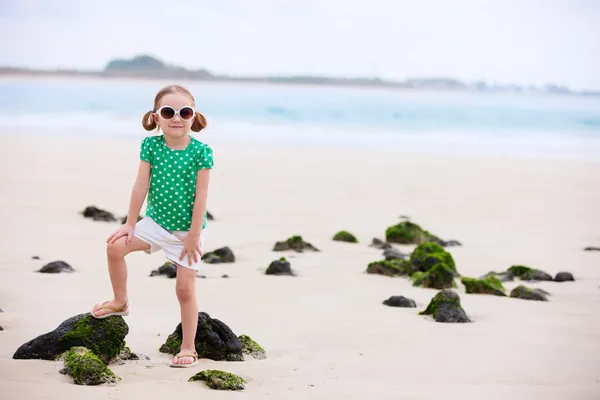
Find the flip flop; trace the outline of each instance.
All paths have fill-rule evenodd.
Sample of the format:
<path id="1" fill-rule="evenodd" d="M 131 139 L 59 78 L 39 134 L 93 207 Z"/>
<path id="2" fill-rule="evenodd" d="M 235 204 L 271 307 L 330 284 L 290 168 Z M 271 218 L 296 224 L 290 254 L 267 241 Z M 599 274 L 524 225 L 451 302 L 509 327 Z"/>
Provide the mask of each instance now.
<path id="1" fill-rule="evenodd" d="M 99 319 L 103 319 L 112 316 L 129 316 L 128 303 L 126 303 L 120 308 L 119 309 L 107 306 L 105 305 L 110 301 L 105 301 L 107 302 L 102 303 L 100 307 L 96 310 L 92 310 L 90 313 L 93 318 Z M 111 312 L 101 315 L 95 315 L 94 312 L 99 310 L 102 309 L 110 310 Z"/>
<path id="2" fill-rule="evenodd" d="M 191 363 L 185 364 L 177 364 L 172 361 L 171 362 L 170 367 L 177 368 L 188 368 L 192 366 L 195 366 L 198 362 L 198 355 L 195 351 L 193 354 L 183 354 L 181 353 L 176 355 L 174 358 L 179 358 L 190 357 L 194 359 L 195 360 Z"/>

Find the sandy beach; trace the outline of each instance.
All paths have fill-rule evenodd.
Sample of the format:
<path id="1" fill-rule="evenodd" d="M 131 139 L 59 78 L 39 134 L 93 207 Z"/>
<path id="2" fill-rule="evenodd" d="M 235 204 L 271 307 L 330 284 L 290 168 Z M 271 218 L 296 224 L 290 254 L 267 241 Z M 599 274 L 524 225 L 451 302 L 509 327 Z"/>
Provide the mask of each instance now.
<path id="1" fill-rule="evenodd" d="M 59 374 L 61 361 L 12 360 L 18 346 L 55 328 L 63 321 L 112 296 L 105 258 L 105 239 L 119 224 L 90 221 L 78 213 L 91 204 L 124 216 L 138 163 L 139 141 L 1 136 L 0 217 L 3 223 L 0 286 L 0 382 L 2 399 L 128 399 L 201 398 L 340 399 L 600 399 L 600 252 L 583 252 L 585 246 L 600 246 L 600 164 L 569 161 L 447 156 L 376 151 L 244 147 L 222 143 L 214 143 L 215 164 L 210 183 L 208 209 L 215 217 L 207 229 L 207 251 L 229 245 L 238 260 L 232 264 L 203 265 L 197 284 L 199 309 L 226 323 L 237 334 L 248 334 L 266 350 L 268 359 L 239 362 L 220 362 L 204 359 L 193 369 L 169 369 L 169 356 L 157 351 L 180 320 L 173 280 L 148 275 L 165 261 L 163 254 L 128 256 L 131 315 L 125 318 L 130 330 L 125 341 L 133 351 L 148 355 L 151 359 L 110 366 L 124 380 L 115 386 L 86 387 L 73 384 L 71 377 Z M 468 294 L 458 279 L 457 293 L 473 324 L 442 324 L 419 314 L 438 290 L 413 287 L 408 279 L 365 274 L 367 263 L 382 259 L 382 251 L 368 246 L 374 236 L 383 239 L 386 227 L 397 223 L 403 214 L 441 238 L 459 240 L 464 246 L 448 248 L 463 276 L 478 277 L 492 270 L 501 271 L 519 263 L 554 274 L 560 271 L 571 271 L 577 281 L 525 283 L 550 292 L 548 303 L 503 297 Z M 298 277 L 264 276 L 266 265 L 283 254 L 271 251 L 275 242 L 299 234 L 322 251 L 318 253 L 285 253 Z M 187 378 L 203 369 L 220 369 L 238 374 L 249 382 L 244 392 L 213 392 L 202 383 L 188 383 Z M 33 271 L 54 260 L 65 260 L 77 270 L 71 274 L 40 274 Z M 415 299 L 418 308 L 392 308 L 381 303 L 394 294 Z M 331 237 L 343 228 L 358 236 L 359 244 L 333 242 Z M 508 291 L 520 284 L 518 280 L 504 284 Z M 415 246 L 397 246 L 410 252 Z"/>

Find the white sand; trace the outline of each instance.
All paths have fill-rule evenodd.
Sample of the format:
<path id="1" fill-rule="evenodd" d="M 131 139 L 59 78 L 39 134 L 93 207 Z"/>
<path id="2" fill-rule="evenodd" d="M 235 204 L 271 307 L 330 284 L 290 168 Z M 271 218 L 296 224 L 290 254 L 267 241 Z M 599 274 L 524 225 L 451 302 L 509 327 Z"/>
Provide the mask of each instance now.
<path id="1" fill-rule="evenodd" d="M 137 167 L 138 142 L 79 141 L 0 138 L 2 252 L 0 258 L 0 321 L 0 397 L 4 399 L 128 399 L 201 398 L 340 399 L 600 399 L 600 252 L 582 252 L 585 245 L 600 245 L 600 164 L 568 162 L 448 157 L 350 151 L 275 149 L 259 150 L 214 144 L 216 165 L 211 182 L 208 207 L 218 220 L 209 223 L 208 250 L 228 244 L 237 256 L 236 264 L 203 266 L 197 288 L 200 309 L 228 324 L 236 334 L 248 333 L 267 350 L 269 359 L 237 363 L 203 360 L 194 370 L 168 368 L 169 357 L 157 350 L 180 320 L 173 280 L 148 275 L 164 261 L 162 254 L 129 256 L 131 314 L 126 320 L 131 330 L 126 340 L 132 350 L 149 355 L 152 361 L 129 362 L 111 367 L 124 381 L 114 387 L 80 387 L 58 372 L 62 362 L 11 359 L 18 346 L 112 295 L 105 260 L 105 237 L 119 225 L 86 220 L 78 212 L 91 203 L 123 216 Z M 476 322 L 469 324 L 440 324 L 418 314 L 437 291 L 412 287 L 408 280 L 364 274 L 367 263 L 381 258 L 381 251 L 367 247 L 373 237 L 383 238 L 385 229 L 404 214 L 442 238 L 460 240 L 465 246 L 450 249 L 463 276 L 475 276 L 523 263 L 553 274 L 565 270 L 574 273 L 577 283 L 527 283 L 551 292 L 549 303 L 465 294 L 461 283 L 457 289 L 467 314 Z M 262 274 L 269 262 L 282 254 L 271 252 L 274 242 L 299 233 L 323 252 L 288 256 L 299 277 L 273 277 Z M 210 367 L 240 374 L 249 382 L 244 393 L 213 393 L 201 383 L 186 383 L 191 374 Z M 78 271 L 73 274 L 46 275 L 32 272 L 53 260 L 66 260 Z M 404 295 L 417 301 L 418 309 L 391 308 L 380 304 L 391 295 Z M 357 234 L 361 244 L 331 242 L 332 235 L 342 228 Z M 520 282 L 507 283 L 508 291 Z"/>

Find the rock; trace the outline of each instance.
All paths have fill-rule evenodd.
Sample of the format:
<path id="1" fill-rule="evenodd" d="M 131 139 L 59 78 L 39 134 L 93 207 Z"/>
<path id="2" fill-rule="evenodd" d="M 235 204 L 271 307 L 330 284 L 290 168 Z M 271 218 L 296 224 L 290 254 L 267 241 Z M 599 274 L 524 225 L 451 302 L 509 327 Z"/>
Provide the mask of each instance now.
<path id="1" fill-rule="evenodd" d="M 4 331 L 4 329 L 0 324 L 0 331 Z"/>
<path id="2" fill-rule="evenodd" d="M 353 243 L 358 243 L 358 241 L 356 237 L 352 234 L 347 231 L 343 230 L 335 234 L 332 239 L 334 241 L 339 241 Z"/>
<path id="3" fill-rule="evenodd" d="M 201 381 L 206 381 L 207 386 L 215 390 L 244 390 L 246 381 L 243 378 L 231 373 L 218 370 L 205 370 L 196 374 L 189 378 L 188 382 Z"/>
<path id="4" fill-rule="evenodd" d="M 434 296 L 425 310 L 419 313 L 421 315 L 432 315 L 436 322 L 455 323 L 462 323 L 471 322 L 460 303 L 460 296 L 451 290 L 442 290 Z"/>
<path id="5" fill-rule="evenodd" d="M 214 216 L 208 211 L 206 212 L 207 216 L 207 220 L 214 220 Z"/>
<path id="6" fill-rule="evenodd" d="M 302 252 L 306 250 L 318 252 L 319 250 L 313 246 L 309 243 L 304 241 L 301 236 L 293 236 L 289 238 L 285 241 L 277 242 L 274 246 L 273 251 L 282 251 L 293 250 L 297 252 Z"/>
<path id="7" fill-rule="evenodd" d="M 420 226 L 409 221 L 403 221 L 395 225 L 391 226 L 386 229 L 386 242 L 405 244 L 420 244 L 426 242 L 430 235 L 420 227 Z"/>
<path id="8" fill-rule="evenodd" d="M 120 352 L 111 362 L 112 363 L 119 361 L 121 361 L 140 360 L 140 358 L 137 354 L 132 352 L 129 347 L 128 347 L 124 345 Z"/>
<path id="9" fill-rule="evenodd" d="M 217 319 L 213 319 L 206 312 L 198 312 L 198 324 L 195 339 L 195 348 L 200 358 L 208 358 L 217 361 L 243 361 L 242 345 L 237 337 L 226 324 Z M 174 331 L 160 348 L 159 352 L 175 355 L 179 352 L 182 340 L 182 328 L 180 322 Z"/>
<path id="10" fill-rule="evenodd" d="M 461 280 L 466 289 L 466 293 L 473 294 L 489 294 L 499 296 L 506 296 L 505 289 L 500 281 L 494 276 L 489 276 L 483 279 L 476 279 L 465 277 L 464 276 Z"/>
<path id="11" fill-rule="evenodd" d="M 36 260 L 40 260 L 40 257 L 38 256 L 33 256 L 32 259 Z"/>
<path id="12" fill-rule="evenodd" d="M 296 276 L 296 274 L 291 268 L 291 264 L 283 256 L 279 260 L 275 260 L 270 263 L 265 272 L 266 275 L 285 275 Z"/>
<path id="13" fill-rule="evenodd" d="M 519 265 L 514 265 L 509 268 L 508 272 L 512 273 L 514 276 L 518 277 L 522 280 L 550 281 L 554 280 L 550 275 L 545 272 L 525 266 Z"/>
<path id="14" fill-rule="evenodd" d="M 121 224 L 126 224 L 128 216 L 124 216 L 121 220 Z M 138 215 L 137 220 L 137 222 L 141 221 L 144 217 Z"/>
<path id="15" fill-rule="evenodd" d="M 491 271 L 481 277 L 480 279 L 485 279 L 489 277 L 493 277 L 497 278 L 500 282 L 504 282 L 513 281 L 514 277 L 512 273 L 508 271 L 504 272 L 497 273 L 493 271 Z"/>
<path id="16" fill-rule="evenodd" d="M 510 294 L 510 297 L 523 299 L 528 300 L 543 301 L 547 301 L 546 295 L 539 290 L 534 290 L 527 287 L 523 285 L 519 285 L 519 286 L 513 289 Z"/>
<path id="17" fill-rule="evenodd" d="M 206 279 L 208 277 L 204 275 L 197 275 L 198 278 L 202 279 Z"/>
<path id="18" fill-rule="evenodd" d="M 36 272 L 45 273 L 53 273 L 68 272 L 70 273 L 76 271 L 69 264 L 63 261 L 55 261 L 45 265 L 39 270 Z"/>
<path id="19" fill-rule="evenodd" d="M 111 384 L 117 383 L 120 380 L 94 352 L 82 346 L 76 346 L 68 350 L 64 359 L 64 369 L 62 373 L 68 374 L 74 379 L 74 383 L 78 385 L 98 385 L 106 383 Z"/>
<path id="20" fill-rule="evenodd" d="M 222 247 L 212 252 L 208 252 L 202 256 L 202 261 L 209 264 L 226 263 L 231 263 L 235 262 L 235 257 L 233 251 L 228 247 Z"/>
<path id="21" fill-rule="evenodd" d="M 100 209 L 94 206 L 89 206 L 84 209 L 83 214 L 84 218 L 90 218 L 95 221 L 99 221 L 112 222 L 117 221 L 113 214 L 105 210 Z"/>
<path id="22" fill-rule="evenodd" d="M 446 289 L 456 287 L 456 283 L 454 281 L 454 272 L 447 264 L 440 262 L 436 264 L 426 272 L 417 271 L 411 277 L 414 286 L 424 287 L 425 288 Z"/>
<path id="23" fill-rule="evenodd" d="M 407 260 L 392 259 L 390 260 L 384 260 L 373 262 L 368 264 L 366 271 L 369 274 L 378 274 L 388 276 L 410 276 L 414 273 L 414 269 L 411 263 Z"/>
<path id="24" fill-rule="evenodd" d="M 403 253 L 400 251 L 394 248 L 389 248 L 384 250 L 383 255 L 384 256 L 386 260 L 390 260 L 395 259 L 404 260 L 408 259 L 410 255 L 408 254 Z"/>
<path id="25" fill-rule="evenodd" d="M 156 270 L 151 271 L 150 276 L 151 277 L 156 276 L 163 275 L 169 278 L 176 278 L 177 274 L 177 265 L 172 262 L 166 262 Z"/>
<path id="26" fill-rule="evenodd" d="M 372 241 L 372 242 L 369 246 L 369 247 L 373 247 L 375 248 L 384 250 L 392 247 L 392 245 L 377 238 L 373 238 Z"/>
<path id="27" fill-rule="evenodd" d="M 416 247 L 410 255 L 410 260 L 416 271 L 420 271 L 424 272 L 428 271 L 436 264 L 441 262 L 446 264 L 458 276 L 454 259 L 451 254 L 438 244 L 431 242 L 426 242 Z"/>
<path id="28" fill-rule="evenodd" d="M 416 308 L 416 304 L 414 300 L 407 298 L 403 296 L 392 296 L 386 300 L 383 301 L 383 304 L 388 306 L 395 307 L 412 308 Z"/>
<path id="29" fill-rule="evenodd" d="M 1 308 L 0 311 L 0 313 L 3 313 L 4 312 Z"/>
<path id="30" fill-rule="evenodd" d="M 584 248 L 584 251 L 600 251 L 600 247 L 596 246 L 589 246 Z"/>
<path id="31" fill-rule="evenodd" d="M 224 274 L 220 277 L 224 278 L 228 278 L 230 277 L 226 274 Z"/>
<path id="32" fill-rule="evenodd" d="M 440 245 L 444 247 L 449 247 L 462 246 L 461 242 L 460 242 L 456 240 L 450 240 L 448 241 L 441 241 Z"/>
<path id="33" fill-rule="evenodd" d="M 556 282 L 575 281 L 574 277 L 573 276 L 570 272 L 558 272 L 555 277 L 554 280 Z"/>
<path id="34" fill-rule="evenodd" d="M 124 339 L 128 332 L 128 326 L 120 315 L 102 319 L 95 319 L 88 313 L 74 316 L 62 322 L 55 330 L 39 336 L 20 346 L 14 354 L 13 359 L 36 359 L 53 360 L 64 352 L 73 347 L 80 346 L 90 349 L 105 363 L 109 363 L 111 359 L 118 355 L 123 345 Z"/>
<path id="35" fill-rule="evenodd" d="M 248 336 L 246 335 L 240 335 L 238 338 L 242 346 L 242 350 L 243 354 L 251 356 L 256 359 L 266 359 L 267 357 L 265 350 Z"/>

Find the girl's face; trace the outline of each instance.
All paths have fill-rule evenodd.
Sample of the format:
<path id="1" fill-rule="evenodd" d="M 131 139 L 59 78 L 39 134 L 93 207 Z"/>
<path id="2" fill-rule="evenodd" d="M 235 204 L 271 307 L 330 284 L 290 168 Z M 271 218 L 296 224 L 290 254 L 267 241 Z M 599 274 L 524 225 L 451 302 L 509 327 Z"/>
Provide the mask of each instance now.
<path id="1" fill-rule="evenodd" d="M 154 117 L 156 124 L 165 135 L 176 138 L 184 137 L 190 130 L 195 117 L 195 112 L 191 100 L 186 95 L 179 93 L 171 93 L 164 96 L 161 100 Z"/>

